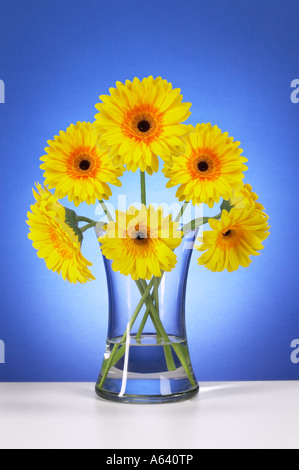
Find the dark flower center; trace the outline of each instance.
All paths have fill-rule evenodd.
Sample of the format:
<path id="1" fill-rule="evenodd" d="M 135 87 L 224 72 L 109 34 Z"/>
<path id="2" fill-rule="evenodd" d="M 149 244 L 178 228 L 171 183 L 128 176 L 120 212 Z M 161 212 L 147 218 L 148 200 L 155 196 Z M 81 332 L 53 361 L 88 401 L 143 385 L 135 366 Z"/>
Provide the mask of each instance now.
<path id="1" fill-rule="evenodd" d="M 81 170 L 86 171 L 90 168 L 90 161 L 85 159 L 81 161 L 80 160 L 79 166 Z"/>
<path id="2" fill-rule="evenodd" d="M 197 166 L 198 166 L 199 171 L 202 172 L 206 172 L 209 168 L 209 166 L 207 162 L 205 161 L 200 161 Z"/>
<path id="3" fill-rule="evenodd" d="M 144 232 L 138 231 L 140 232 L 137 232 L 136 236 L 136 240 L 144 240 L 146 238 L 146 234 Z"/>
<path id="4" fill-rule="evenodd" d="M 222 235 L 225 237 L 226 237 L 230 235 L 231 234 L 231 230 L 229 230 Z"/>
<path id="5" fill-rule="evenodd" d="M 150 127 L 151 129 L 151 123 L 146 120 L 141 120 L 137 125 L 139 131 L 144 133 L 149 131 Z"/>

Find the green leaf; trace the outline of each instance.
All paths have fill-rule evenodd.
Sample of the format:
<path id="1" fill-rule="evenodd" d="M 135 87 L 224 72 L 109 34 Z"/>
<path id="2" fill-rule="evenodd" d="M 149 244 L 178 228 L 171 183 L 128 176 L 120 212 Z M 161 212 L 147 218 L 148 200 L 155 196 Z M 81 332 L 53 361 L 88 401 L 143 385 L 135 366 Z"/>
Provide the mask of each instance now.
<path id="1" fill-rule="evenodd" d="M 220 207 L 221 209 L 221 211 L 226 210 L 228 212 L 232 211 L 231 210 L 234 206 L 232 205 L 230 200 L 223 200 L 223 201 Z"/>
<path id="2" fill-rule="evenodd" d="M 83 239 L 83 235 L 79 227 L 78 226 L 77 216 L 76 212 L 70 209 L 65 207 L 65 223 L 72 229 L 76 236 L 78 236 L 79 242 L 82 243 Z"/>

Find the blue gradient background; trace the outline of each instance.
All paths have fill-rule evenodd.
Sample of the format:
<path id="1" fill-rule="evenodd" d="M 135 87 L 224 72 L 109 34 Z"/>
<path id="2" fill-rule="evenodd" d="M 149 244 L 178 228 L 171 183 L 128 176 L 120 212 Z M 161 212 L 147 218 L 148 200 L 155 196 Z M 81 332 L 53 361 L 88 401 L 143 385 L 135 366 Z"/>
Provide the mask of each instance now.
<path id="1" fill-rule="evenodd" d="M 199 0 L 103 1 L 94 0 L 74 1 L 0 0 L 0 78 L 6 83 L 6 103 L 0 105 L 1 249 L 1 298 L 0 337 L 6 344 L 6 365 L 0 365 L 0 381 L 95 381 L 100 368 L 107 328 L 107 297 L 104 270 L 96 240 L 92 233 L 87 233 L 83 249 L 85 256 L 94 262 L 93 271 L 98 281 L 82 286 L 70 285 L 46 269 L 44 262 L 38 259 L 27 237 L 26 213 L 33 200 L 31 191 L 34 181 L 42 181 L 39 159 L 48 139 L 77 120 L 93 120 L 96 102 L 116 81 L 151 75 L 164 77 L 183 90 L 184 100 L 193 102 L 190 124 L 210 121 L 240 140 L 250 165 L 245 179 L 252 184 L 271 217 L 271 234 L 260 257 L 255 258 L 251 267 L 232 273 L 212 273 L 197 266 L 195 256 L 192 262 L 187 301 L 187 326 L 193 365 L 199 380 L 254 380 L 299 379 L 299 366 L 290 362 L 290 341 L 299 337 L 298 298 L 298 158 L 299 104 L 292 104 L 290 82 L 299 76 L 299 0 L 225 0 L 203 1 Z M 165 191 L 165 179 L 157 175 L 150 184 L 149 199 L 157 202 L 172 201 L 175 191 Z M 132 190 L 136 185 L 134 176 L 126 173 L 123 190 L 129 192 L 129 202 L 139 197 Z M 94 217 L 94 208 L 82 206 L 81 212 Z"/>

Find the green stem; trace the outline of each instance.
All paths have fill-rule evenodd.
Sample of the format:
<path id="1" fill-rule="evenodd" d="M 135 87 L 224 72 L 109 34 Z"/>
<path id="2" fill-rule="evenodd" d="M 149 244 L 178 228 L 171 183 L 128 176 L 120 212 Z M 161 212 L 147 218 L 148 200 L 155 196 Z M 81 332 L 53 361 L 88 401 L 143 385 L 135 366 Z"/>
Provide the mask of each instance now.
<path id="1" fill-rule="evenodd" d="M 143 332 L 145 325 L 150 314 L 150 309 L 149 307 L 147 308 L 141 323 L 135 338 L 136 338 L 136 341 L 139 341 Z"/>
<path id="2" fill-rule="evenodd" d="M 180 211 L 175 220 L 175 222 L 180 222 L 181 219 L 186 209 L 189 204 L 189 202 L 184 202 L 183 206 L 182 206 Z"/>
<path id="3" fill-rule="evenodd" d="M 156 277 L 154 277 L 154 284 L 153 297 L 158 316 L 160 316 L 159 297 L 159 284 L 160 286 L 159 279 Z M 157 331 L 157 341 L 160 342 L 161 340 L 160 334 Z"/>
<path id="4" fill-rule="evenodd" d="M 191 384 L 194 386 L 196 385 L 192 374 L 190 370 L 190 364 L 188 363 L 187 356 L 185 358 L 185 352 L 182 347 L 179 343 L 171 342 L 168 336 L 158 315 L 152 300 L 151 296 L 148 296 L 146 300 L 147 305 L 151 307 L 150 308 L 152 313 L 151 318 L 155 320 L 153 322 L 156 329 L 157 327 L 163 339 L 169 347 L 170 343 L 185 370 Z M 141 284 L 145 287 L 147 286 L 146 281 L 140 280 Z M 166 361 L 169 357 L 169 353 L 165 352 Z M 172 354 L 171 354 L 172 363 L 173 359 Z M 169 352 L 171 353 L 171 347 Z M 172 368 L 168 370 L 173 370 Z M 166 356 L 167 353 L 167 358 Z"/>
<path id="5" fill-rule="evenodd" d="M 146 312 L 145 313 L 136 336 L 136 339 L 139 340 L 143 331 L 147 320 L 150 315 L 150 308 L 147 308 Z M 154 278 L 154 284 L 155 288 L 159 289 L 160 284 L 162 280 L 164 273 L 162 270 L 161 277 L 159 278 Z"/>
<path id="6" fill-rule="evenodd" d="M 141 203 L 145 205 L 146 207 L 146 189 L 145 172 L 140 171 L 140 177 L 141 195 Z"/>
<path id="7" fill-rule="evenodd" d="M 219 214 L 213 217 L 203 217 L 195 219 L 188 223 L 183 226 L 182 230 L 184 233 L 185 234 L 189 232 L 190 231 L 194 230 L 203 225 L 204 225 L 209 222 L 210 219 L 214 219 L 217 220 L 221 219 L 221 214 L 223 213 L 219 213 Z"/>
<path id="8" fill-rule="evenodd" d="M 176 367 L 173 358 L 170 345 L 167 343 L 170 343 L 169 339 L 165 331 L 165 336 L 163 336 L 159 322 L 161 323 L 159 317 L 158 313 L 153 303 L 152 297 L 149 295 L 145 301 L 148 308 L 150 308 L 150 316 L 157 333 L 157 343 L 161 342 L 161 336 L 167 344 L 163 345 L 164 353 L 167 366 L 168 370 L 176 370 Z M 144 292 L 147 287 L 147 283 L 143 280 L 138 280 L 140 281 L 136 281 L 137 286 L 140 291 L 140 293 Z"/>
<path id="9" fill-rule="evenodd" d="M 81 228 L 80 229 L 83 234 L 86 230 L 87 230 L 96 226 L 97 222 L 93 222 L 89 223 L 90 224 L 84 226 Z"/>
<path id="10" fill-rule="evenodd" d="M 95 221 L 87 217 L 82 216 L 78 216 L 77 215 L 76 220 L 78 223 L 81 222 L 96 223 Z"/>
<path id="11" fill-rule="evenodd" d="M 114 220 L 107 207 L 103 200 L 101 200 L 99 201 L 107 217 L 110 222 Z"/>
<path id="12" fill-rule="evenodd" d="M 147 306 L 150 308 L 150 315 L 157 332 L 158 335 L 163 337 L 164 341 L 167 343 L 171 342 L 170 341 L 166 333 L 166 331 L 164 337 L 161 333 L 160 323 L 161 323 L 159 315 L 157 310 L 153 302 L 153 301 L 152 297 L 148 297 L 145 301 Z M 139 289 L 141 294 L 144 292 L 147 287 L 147 283 L 143 280 L 139 280 L 137 285 Z"/>
<path id="13" fill-rule="evenodd" d="M 101 388 L 103 385 L 105 381 L 116 354 L 120 345 L 123 346 L 122 342 L 123 343 L 125 343 L 127 338 L 127 333 L 128 329 L 127 328 L 120 342 L 115 344 L 113 348 L 109 358 L 104 368 L 103 374 L 100 383 L 98 387 Z M 148 285 L 141 298 L 129 323 L 129 330 L 130 332 L 132 328 L 144 303 L 146 299 L 147 299 L 152 288 L 154 283 L 153 279 Z"/>
<path id="14" fill-rule="evenodd" d="M 159 279 L 156 277 L 154 277 L 154 289 L 153 293 L 155 304 L 158 314 L 159 316 L 159 291 L 158 293 L 159 285 Z"/>

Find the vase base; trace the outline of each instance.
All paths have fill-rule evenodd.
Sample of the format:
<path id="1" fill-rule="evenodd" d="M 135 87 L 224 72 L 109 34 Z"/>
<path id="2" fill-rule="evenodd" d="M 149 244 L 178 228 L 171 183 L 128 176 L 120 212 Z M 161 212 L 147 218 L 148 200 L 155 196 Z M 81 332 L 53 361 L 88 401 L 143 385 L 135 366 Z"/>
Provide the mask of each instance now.
<path id="1" fill-rule="evenodd" d="M 199 384 L 191 389 L 183 392 L 174 393 L 162 395 L 148 395 L 121 394 L 100 389 L 96 386 L 95 392 L 99 398 L 111 401 L 117 402 L 137 404 L 156 404 L 169 403 L 187 400 L 191 399 L 199 393 Z"/>
<path id="2" fill-rule="evenodd" d="M 131 335 L 129 346 L 121 344 L 120 340 L 112 342 L 108 340 L 105 355 L 105 360 L 96 387 L 96 393 L 102 398 L 115 401 L 137 403 L 161 403 L 184 400 L 198 393 L 199 387 L 192 369 L 188 348 L 187 341 L 170 335 L 168 343 L 159 342 L 156 335 L 143 335 L 138 342 L 135 337 Z M 107 365 L 114 357 L 114 363 L 107 372 Z"/>

